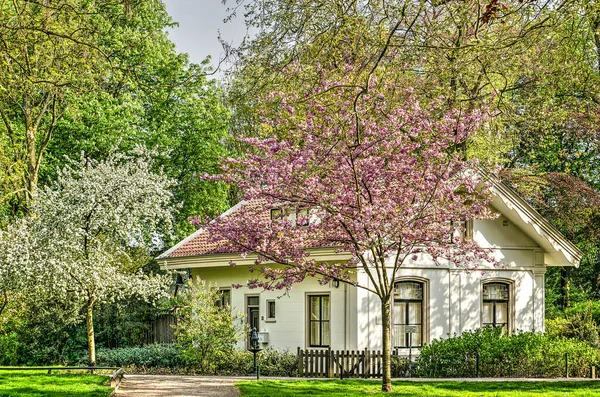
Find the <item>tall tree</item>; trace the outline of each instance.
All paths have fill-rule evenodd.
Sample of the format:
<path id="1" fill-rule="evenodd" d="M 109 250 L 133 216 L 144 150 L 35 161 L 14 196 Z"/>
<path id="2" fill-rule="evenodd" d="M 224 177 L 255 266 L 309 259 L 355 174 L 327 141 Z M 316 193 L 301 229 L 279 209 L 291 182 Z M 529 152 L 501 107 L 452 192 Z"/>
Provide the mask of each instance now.
<path id="1" fill-rule="evenodd" d="M 95 365 L 94 309 L 101 303 L 136 295 L 150 299 L 162 296 L 170 277 L 145 275 L 140 268 L 148 259 L 150 253 L 161 237 L 161 230 L 169 231 L 172 216 L 169 207 L 171 182 L 163 175 L 151 172 L 152 161 L 149 151 L 142 150 L 135 156 L 113 154 L 103 162 L 83 158 L 66 166 L 60 171 L 56 181 L 40 190 L 31 210 L 31 215 L 10 225 L 9 229 L 0 235 L 0 241 L 4 249 L 0 258 L 1 283 L 4 288 L 23 290 L 28 293 L 53 294 L 70 297 L 74 303 L 85 310 L 90 364 Z"/>
<path id="2" fill-rule="evenodd" d="M 285 289 L 309 276 L 342 280 L 367 290 L 381 300 L 383 358 L 383 391 L 391 391 L 391 316 L 390 308 L 396 274 L 403 264 L 421 258 L 439 263 L 476 267 L 481 263 L 497 263 L 488 251 L 480 248 L 470 239 L 465 238 L 461 220 L 490 218 L 486 188 L 478 189 L 480 180 L 455 149 L 481 122 L 478 114 L 462 115 L 458 112 L 445 113 L 432 103 L 430 112 L 421 107 L 416 97 L 403 89 L 385 86 L 378 90 L 374 81 L 371 87 L 373 93 L 363 95 L 352 105 L 357 89 L 335 89 L 349 84 L 346 80 L 320 86 L 318 94 L 297 111 L 285 95 L 277 100 L 283 111 L 266 115 L 265 123 L 282 137 L 262 140 L 250 137 L 244 141 L 255 151 L 244 158 L 226 162 L 224 175 L 213 178 L 237 184 L 244 193 L 244 199 L 261 205 L 243 205 L 230 215 L 219 218 L 208 226 L 216 239 L 223 239 L 237 252 L 259 254 L 255 268 L 263 277 L 250 281 L 250 286 L 271 289 Z M 327 246 L 352 254 L 352 260 L 333 263 L 319 263 L 310 256 L 310 247 Z M 361 271 L 369 281 L 365 282 L 351 278 L 349 272 Z M 263 262 L 273 262 L 283 267 L 266 267 Z M 269 218 L 269 209 L 281 215 Z"/>
<path id="3" fill-rule="evenodd" d="M 105 159 L 115 147 L 125 153 L 140 143 L 165 153 L 156 163 L 179 182 L 173 189 L 176 201 L 184 204 L 176 223 L 180 236 L 190 231 L 187 217 L 219 213 L 226 205 L 228 191 L 224 186 L 199 180 L 195 174 L 214 170 L 218 157 L 224 154 L 228 114 L 221 102 L 221 94 L 216 82 L 206 79 L 210 71 L 207 64 L 193 65 L 185 54 L 177 54 L 174 43 L 169 40 L 166 29 L 174 24 L 160 0 L 95 1 L 63 0 L 37 2 L 4 0 L 0 2 L 0 168 L 0 203 L 2 211 L 0 218 L 5 223 L 26 211 L 38 185 L 50 183 L 56 178 L 58 169 L 65 163 L 65 156 L 77 156 L 82 152 L 94 159 Z"/>

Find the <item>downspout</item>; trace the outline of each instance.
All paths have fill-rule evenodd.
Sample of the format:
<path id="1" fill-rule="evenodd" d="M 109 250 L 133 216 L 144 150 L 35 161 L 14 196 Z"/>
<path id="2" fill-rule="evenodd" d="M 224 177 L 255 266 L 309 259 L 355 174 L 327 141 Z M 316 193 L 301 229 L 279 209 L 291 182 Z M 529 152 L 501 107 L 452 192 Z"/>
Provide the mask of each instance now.
<path id="1" fill-rule="evenodd" d="M 344 336 L 344 349 L 348 351 L 348 345 L 347 347 L 349 329 L 348 318 L 349 317 L 348 310 L 348 284 L 344 282 L 344 325 L 345 329 Z"/>
<path id="2" fill-rule="evenodd" d="M 449 328 L 448 331 L 448 335 L 452 336 L 452 328 L 453 330 L 452 323 L 452 281 L 451 276 L 450 267 L 447 268 L 448 276 L 448 311 L 448 324 Z"/>

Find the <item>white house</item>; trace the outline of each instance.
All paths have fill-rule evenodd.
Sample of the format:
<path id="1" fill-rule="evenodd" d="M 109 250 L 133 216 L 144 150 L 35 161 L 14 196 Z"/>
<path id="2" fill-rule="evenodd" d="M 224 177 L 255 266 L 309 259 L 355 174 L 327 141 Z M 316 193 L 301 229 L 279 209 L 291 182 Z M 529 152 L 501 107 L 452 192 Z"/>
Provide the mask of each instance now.
<path id="1" fill-rule="evenodd" d="M 493 220 L 470 222 L 469 228 L 473 238 L 481 247 L 492 248 L 504 266 L 500 268 L 481 268 L 476 272 L 453 266 L 439 266 L 421 259 L 405 264 L 398 273 L 392 311 L 392 342 L 394 347 L 407 348 L 409 341 L 405 326 L 414 325 L 417 332 L 410 337 L 414 348 L 433 340 L 479 328 L 488 324 L 514 330 L 544 331 L 544 277 L 548 266 L 578 266 L 582 255 L 579 249 L 566 239 L 517 194 L 498 180 L 490 178 L 493 196 L 491 206 L 500 216 Z M 164 269 L 191 269 L 191 274 L 217 285 L 223 292 L 223 302 L 229 302 L 234 312 L 245 312 L 248 323 L 260 331 L 263 345 L 281 349 L 311 348 L 354 349 L 381 349 L 381 315 L 379 299 L 363 289 L 342 283 L 321 284 L 315 279 L 308 279 L 294 287 L 290 294 L 281 297 L 282 293 L 245 288 L 247 279 L 252 278 L 246 267 L 254 262 L 253 256 L 243 258 L 238 254 L 220 253 L 216 244 L 209 241 L 207 233 L 202 228 L 156 258 Z M 339 260 L 350 257 L 329 248 L 316 248 L 310 255 L 321 261 Z M 355 276 L 362 283 L 368 283 L 366 275 L 359 271 Z M 239 345 L 242 349 L 246 342 L 240 339 Z M 229 265 L 232 261 L 237 263 L 236 268 Z M 238 284 L 244 287 L 231 288 Z"/>

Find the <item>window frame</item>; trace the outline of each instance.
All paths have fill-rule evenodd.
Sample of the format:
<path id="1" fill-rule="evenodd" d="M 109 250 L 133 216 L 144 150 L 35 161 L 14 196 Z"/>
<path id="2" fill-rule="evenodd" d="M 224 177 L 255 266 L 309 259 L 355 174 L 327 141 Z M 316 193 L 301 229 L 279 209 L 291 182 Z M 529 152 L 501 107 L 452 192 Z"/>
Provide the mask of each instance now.
<path id="1" fill-rule="evenodd" d="M 284 211 L 280 208 L 270 208 L 270 221 L 279 220 L 286 220 L 292 224 L 297 227 L 308 227 L 310 224 L 310 207 L 301 207 L 294 209 L 289 209 L 288 211 Z M 300 217 L 306 219 L 301 223 L 297 222 Z"/>
<path id="2" fill-rule="evenodd" d="M 515 305 L 514 292 L 514 280 L 499 278 L 490 278 L 488 279 L 482 280 L 480 289 L 481 303 L 481 323 L 480 321 L 481 327 L 489 326 L 497 327 L 496 322 L 496 303 L 501 302 L 506 302 L 507 311 L 506 316 L 506 327 L 505 329 L 508 334 L 511 334 L 514 328 L 515 320 L 515 310 L 514 303 Z M 484 298 L 484 287 L 488 285 L 492 285 L 497 284 L 506 286 L 508 295 L 507 299 Z M 493 323 L 488 323 L 484 322 L 484 304 L 488 302 L 493 303 L 493 311 L 492 315 Z"/>
<path id="3" fill-rule="evenodd" d="M 331 308 L 331 293 L 316 292 L 314 293 L 306 293 L 306 321 L 307 319 L 306 328 L 306 341 L 307 347 L 314 348 L 331 348 L 332 331 Z M 311 319 L 311 298 L 315 298 L 319 297 L 319 319 L 315 320 Z M 311 338 L 311 324 L 318 321 L 319 325 L 319 344 L 313 344 Z M 329 297 L 328 314 L 328 320 L 324 320 L 322 317 L 323 310 L 322 297 Z M 329 339 L 325 345 L 323 340 L 323 323 L 329 323 Z"/>
<path id="4" fill-rule="evenodd" d="M 219 307 L 223 307 L 228 306 L 231 308 L 231 288 L 219 288 L 218 292 L 219 292 L 220 296 L 219 301 L 215 301 L 215 306 Z M 229 298 L 227 303 L 226 303 L 224 298 L 226 293 L 227 293 Z"/>
<path id="5" fill-rule="evenodd" d="M 462 220 L 458 221 L 450 221 L 451 231 L 449 241 L 450 244 L 455 244 L 457 235 L 456 230 L 459 227 L 464 227 L 464 232 L 462 237 L 467 240 L 472 239 L 473 237 L 473 220 Z"/>
<path id="6" fill-rule="evenodd" d="M 392 300 L 392 309 L 391 311 L 392 317 L 391 321 L 394 332 L 396 332 L 396 326 L 403 326 L 416 325 L 421 327 L 421 339 L 418 344 L 415 344 L 415 340 L 406 333 L 403 335 L 405 346 L 397 346 L 393 342 L 393 348 L 418 348 L 422 347 L 426 339 L 426 321 L 428 321 L 428 317 L 425 313 L 425 307 L 427 283 L 425 281 L 412 278 L 407 278 L 405 279 L 399 279 L 394 281 L 394 290 L 396 290 L 397 285 L 406 283 L 419 284 L 421 288 L 421 298 L 396 298 L 394 293 Z M 410 311 L 410 304 L 416 302 L 420 302 L 420 323 L 409 323 Z M 405 317 L 402 323 L 397 321 L 393 316 L 395 304 L 400 303 L 404 304 L 404 309 Z M 409 345 L 409 339 L 411 339 L 412 344 Z M 394 334 L 393 341 L 397 340 Z"/>
<path id="7" fill-rule="evenodd" d="M 275 299 L 267 299 L 266 302 L 266 309 L 265 322 L 276 322 L 276 303 Z M 272 304 L 273 306 L 273 316 L 271 316 L 270 308 Z"/>

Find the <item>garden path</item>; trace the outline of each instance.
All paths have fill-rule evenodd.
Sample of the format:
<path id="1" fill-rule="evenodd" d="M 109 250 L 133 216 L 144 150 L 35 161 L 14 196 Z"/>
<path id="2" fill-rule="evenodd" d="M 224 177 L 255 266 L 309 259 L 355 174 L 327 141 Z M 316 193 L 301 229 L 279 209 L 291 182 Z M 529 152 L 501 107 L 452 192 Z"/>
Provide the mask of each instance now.
<path id="1" fill-rule="evenodd" d="M 208 377 L 188 376 L 166 375 L 126 375 L 121 383 L 119 389 L 112 395 L 116 397 L 129 397 L 133 396 L 156 397 L 237 397 L 240 393 L 233 383 L 243 380 L 252 379 L 241 377 Z"/>

